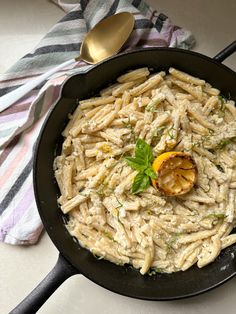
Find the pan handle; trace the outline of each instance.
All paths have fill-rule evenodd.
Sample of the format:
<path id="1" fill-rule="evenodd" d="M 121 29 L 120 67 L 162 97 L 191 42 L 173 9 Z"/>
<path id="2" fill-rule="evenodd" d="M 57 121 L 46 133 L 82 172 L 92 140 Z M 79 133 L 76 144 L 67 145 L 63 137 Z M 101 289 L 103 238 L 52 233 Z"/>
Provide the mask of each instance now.
<path id="1" fill-rule="evenodd" d="M 64 281 L 73 275 L 78 274 L 78 270 L 73 267 L 60 253 L 56 264 L 50 272 L 39 284 L 21 303 L 12 310 L 9 314 L 29 314 L 36 313 L 39 309 L 46 301 Z"/>
<path id="2" fill-rule="evenodd" d="M 214 57 L 212 58 L 215 60 L 219 62 L 222 62 L 228 57 L 236 51 L 236 40 L 233 42 L 225 48 Z"/>

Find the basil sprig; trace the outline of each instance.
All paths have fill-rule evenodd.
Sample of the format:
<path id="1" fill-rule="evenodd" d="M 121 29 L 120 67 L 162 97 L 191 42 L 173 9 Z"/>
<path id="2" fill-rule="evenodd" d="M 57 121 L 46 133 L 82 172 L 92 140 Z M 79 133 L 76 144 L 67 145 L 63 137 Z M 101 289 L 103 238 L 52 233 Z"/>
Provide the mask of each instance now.
<path id="1" fill-rule="evenodd" d="M 151 183 L 151 178 L 156 179 L 157 177 L 155 173 L 152 168 L 152 162 L 154 158 L 152 150 L 150 146 L 144 140 L 140 139 L 138 139 L 136 143 L 135 152 L 135 156 L 133 157 L 126 157 L 125 159 L 129 166 L 135 170 L 139 171 L 137 175 L 135 176 L 132 187 L 131 191 L 134 195 L 135 194 L 142 192 L 146 189 L 148 188 Z"/>

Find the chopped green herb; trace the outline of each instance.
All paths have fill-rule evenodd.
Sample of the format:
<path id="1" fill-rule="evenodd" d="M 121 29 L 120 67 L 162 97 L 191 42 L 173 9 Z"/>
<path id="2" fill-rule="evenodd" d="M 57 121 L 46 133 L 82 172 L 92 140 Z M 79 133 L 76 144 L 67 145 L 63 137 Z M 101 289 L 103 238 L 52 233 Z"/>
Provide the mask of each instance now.
<path id="1" fill-rule="evenodd" d="M 174 135 L 175 130 L 173 124 L 167 131 L 168 137 L 169 135 L 170 139 L 174 139 L 175 137 L 175 133 Z"/>
<path id="2" fill-rule="evenodd" d="M 163 133 L 166 128 L 166 126 L 162 126 L 153 131 L 152 135 L 152 139 L 155 138 L 158 140 L 160 139 Z"/>
<path id="3" fill-rule="evenodd" d="M 135 142 L 137 137 L 136 132 L 135 134 L 134 128 L 131 123 L 130 117 L 128 117 L 128 122 L 124 121 L 122 121 L 123 125 L 127 128 L 130 129 L 130 141 L 131 141 Z"/>
<path id="4" fill-rule="evenodd" d="M 219 95 L 218 98 L 220 100 L 221 104 L 223 104 L 227 102 L 227 100 L 223 95 Z"/>
<path id="5" fill-rule="evenodd" d="M 149 112 L 157 112 L 156 107 L 162 100 L 160 97 L 155 97 L 157 98 L 153 98 L 146 107 L 145 110 Z"/>
<path id="6" fill-rule="evenodd" d="M 100 189 L 96 191 L 97 194 L 101 196 L 104 195 L 104 191 L 101 189 Z"/>
<path id="7" fill-rule="evenodd" d="M 114 240 L 112 234 L 110 232 L 104 231 L 103 234 L 108 238 L 111 240 Z"/>
<path id="8" fill-rule="evenodd" d="M 220 95 L 218 97 L 219 101 L 220 99 L 220 104 L 218 112 L 218 114 L 220 117 L 224 117 L 225 115 L 225 108 L 226 110 L 225 104 L 227 100 L 224 96 Z"/>
<path id="9" fill-rule="evenodd" d="M 123 207 L 123 205 L 119 200 L 115 194 L 113 195 L 115 196 L 117 202 L 118 202 L 119 205 L 115 208 L 119 208 Z"/>
<path id="10" fill-rule="evenodd" d="M 155 104 L 153 104 L 150 102 L 147 106 L 145 110 L 149 112 L 154 112 L 155 110 Z"/>
<path id="11" fill-rule="evenodd" d="M 147 275 L 152 276 L 158 274 L 156 273 L 161 273 L 164 271 L 160 268 L 150 268 L 147 274 Z"/>
<path id="12" fill-rule="evenodd" d="M 151 112 L 158 112 L 157 107 L 156 109 L 157 105 L 159 105 L 163 100 L 164 102 L 165 96 L 162 94 L 157 94 L 159 95 L 155 95 L 151 100 L 146 107 L 146 109 L 144 110 Z"/>
<path id="13" fill-rule="evenodd" d="M 198 147 L 202 146 L 204 148 L 208 148 L 204 145 L 209 144 L 207 145 L 211 144 L 211 139 L 214 134 L 214 131 L 213 130 L 209 130 L 209 135 L 203 137 L 202 140 L 200 140 L 196 142 L 192 143 L 191 149 L 195 148 L 193 147 Z"/>
<path id="14" fill-rule="evenodd" d="M 120 215 L 119 210 L 117 214 L 117 219 L 120 224 L 124 227 L 124 225 L 120 219 Z"/>
<path id="15" fill-rule="evenodd" d="M 231 143 L 231 139 L 224 139 L 220 141 L 216 147 L 216 149 L 220 149 L 218 150 L 224 149 L 227 145 Z"/>
<path id="16" fill-rule="evenodd" d="M 115 189 L 113 188 L 109 188 L 110 193 L 114 193 Z"/>
<path id="17" fill-rule="evenodd" d="M 192 143 L 191 149 L 193 149 L 195 147 L 199 147 L 202 143 L 203 142 L 200 141 Z"/>
<path id="18" fill-rule="evenodd" d="M 136 133 L 135 132 L 133 126 L 131 129 L 131 133 L 130 140 L 131 142 L 135 142 L 137 137 Z"/>
<path id="19" fill-rule="evenodd" d="M 117 161 L 108 168 L 112 169 L 121 161 L 119 160 Z"/>
<path id="20" fill-rule="evenodd" d="M 130 122 L 130 117 L 128 117 L 128 122 L 127 122 L 124 120 L 122 120 L 122 124 L 126 127 L 129 128 Z"/>
<path id="21" fill-rule="evenodd" d="M 203 142 L 203 146 L 204 148 L 206 143 L 207 145 L 211 144 L 211 139 L 213 134 L 212 134 L 205 136 L 203 139 L 202 144 Z"/>
<path id="22" fill-rule="evenodd" d="M 166 242 L 166 249 L 168 252 L 173 249 L 173 244 L 174 244 L 176 240 L 172 239 Z"/>
<path id="23" fill-rule="evenodd" d="M 205 218 L 213 218 L 224 219 L 226 217 L 225 214 L 219 213 L 217 214 L 210 214 L 204 217 Z"/>
<path id="24" fill-rule="evenodd" d="M 120 172 L 119 173 L 121 174 L 123 170 L 124 166 L 123 164 L 121 168 L 120 167 Z"/>
<path id="25" fill-rule="evenodd" d="M 107 188 L 108 184 L 107 182 L 103 182 L 100 186 L 98 190 L 97 191 L 96 190 L 97 194 L 101 195 L 101 196 L 105 194 L 105 189 Z"/>
<path id="26" fill-rule="evenodd" d="M 167 251 L 171 251 L 169 250 L 173 249 L 173 245 L 174 245 L 178 238 L 178 237 L 182 235 L 182 233 L 174 233 L 172 237 L 167 241 L 166 240 Z"/>

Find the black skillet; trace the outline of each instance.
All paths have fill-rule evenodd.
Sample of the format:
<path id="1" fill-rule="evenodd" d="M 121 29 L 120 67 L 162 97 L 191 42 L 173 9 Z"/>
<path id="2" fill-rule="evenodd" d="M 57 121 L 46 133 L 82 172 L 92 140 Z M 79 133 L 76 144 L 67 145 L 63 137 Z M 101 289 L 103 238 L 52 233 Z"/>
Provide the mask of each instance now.
<path id="1" fill-rule="evenodd" d="M 133 52 L 120 54 L 97 65 L 84 74 L 78 74 L 71 77 L 66 81 L 61 90 L 61 97 L 50 113 L 42 128 L 35 151 L 34 166 L 34 191 L 39 212 L 45 228 L 51 239 L 60 252 L 58 260 L 55 266 L 47 276 L 11 313 L 35 313 L 57 288 L 69 277 L 76 274 L 81 274 L 99 285 L 119 294 L 140 299 L 153 300 L 170 300 L 190 297 L 205 292 L 218 286 L 236 275 L 236 262 L 233 257 L 236 252 L 236 245 L 226 248 L 215 261 L 201 270 L 194 266 L 187 271 L 170 274 L 159 274 L 152 276 L 142 276 L 130 266 L 119 266 L 104 260 L 98 260 L 87 250 L 83 248 L 70 236 L 65 227 L 66 218 L 58 207 L 57 203 L 58 189 L 55 181 L 52 167 L 54 158 L 60 151 L 62 140 L 61 133 L 68 121 L 68 115 L 77 107 L 76 100 L 90 97 L 113 81 L 123 72 L 143 66 L 147 66 L 155 71 L 166 70 L 171 66 L 203 79 L 222 91 L 222 94 L 236 101 L 236 73 L 220 63 L 236 50 L 236 40 L 212 59 L 201 54 L 180 49 L 166 48 L 155 48 L 138 50 Z"/>

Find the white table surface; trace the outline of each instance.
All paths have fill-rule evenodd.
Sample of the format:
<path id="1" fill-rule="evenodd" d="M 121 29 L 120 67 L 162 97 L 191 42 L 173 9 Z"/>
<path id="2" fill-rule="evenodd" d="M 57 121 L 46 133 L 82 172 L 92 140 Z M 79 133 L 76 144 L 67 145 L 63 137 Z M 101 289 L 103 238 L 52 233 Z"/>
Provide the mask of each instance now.
<path id="1" fill-rule="evenodd" d="M 76 313 L 87 314 L 93 313 L 134 314 L 150 314 L 155 313 L 178 314 L 212 313 L 217 314 L 228 313 L 226 314 L 236 313 L 236 278 L 220 287 L 210 292 L 200 296 L 184 300 L 167 302 L 151 302 L 131 299 L 110 292 L 94 284 L 79 274 L 67 280 L 42 307 L 38 313 L 45 314 L 72 314 Z M 236 0 L 197 0 L 193 1 L 187 0 L 148 0 L 150 4 L 158 10 L 169 15 L 176 24 L 192 30 L 197 40 L 194 50 L 210 56 L 213 56 L 228 44 L 236 39 L 236 21 L 235 17 L 236 7 Z M 2 73 L 18 59 L 31 50 L 57 20 L 61 18 L 64 14 L 60 9 L 46 0 L 0 0 L 0 73 Z M 35 246 L 23 247 L 0 244 L 0 314 L 7 313 L 27 295 L 48 272 L 54 266 L 58 253 L 45 232 Z M 236 71 L 236 53 L 224 63 Z"/>

